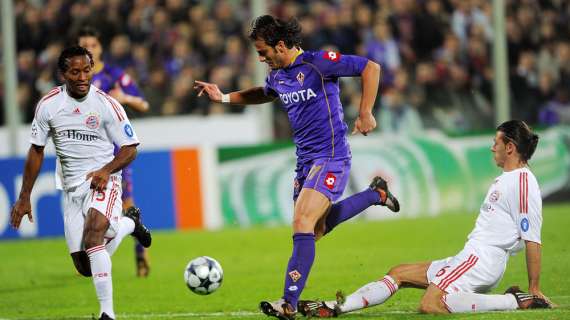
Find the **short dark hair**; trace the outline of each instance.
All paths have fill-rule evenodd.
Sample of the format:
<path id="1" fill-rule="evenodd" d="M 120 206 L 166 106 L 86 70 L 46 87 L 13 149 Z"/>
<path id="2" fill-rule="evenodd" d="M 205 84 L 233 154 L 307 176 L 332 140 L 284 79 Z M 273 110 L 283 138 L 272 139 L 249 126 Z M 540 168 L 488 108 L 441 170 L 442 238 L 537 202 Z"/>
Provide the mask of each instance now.
<path id="1" fill-rule="evenodd" d="M 301 43 L 301 26 L 296 18 L 292 18 L 287 21 L 280 20 L 270 15 L 264 15 L 256 18 L 252 23 L 251 29 L 249 37 L 253 41 L 261 39 L 265 41 L 270 47 L 275 47 L 279 41 L 283 41 L 287 48 L 299 47 Z"/>
<path id="2" fill-rule="evenodd" d="M 100 33 L 94 28 L 90 26 L 83 26 L 78 32 L 76 36 L 76 43 L 78 43 L 80 38 L 83 37 L 95 37 L 100 43 L 101 41 Z"/>
<path id="3" fill-rule="evenodd" d="M 530 160 L 536 149 L 539 140 L 539 136 L 533 132 L 532 128 L 527 125 L 524 121 L 518 120 L 511 120 L 503 123 L 497 127 L 497 131 L 503 132 L 503 142 L 505 143 L 512 142 L 515 146 L 517 151 L 520 155 L 522 161 L 527 162 Z"/>
<path id="4" fill-rule="evenodd" d="M 59 71 L 63 73 L 67 71 L 68 67 L 68 62 L 67 60 L 73 57 L 78 56 L 82 56 L 87 55 L 89 58 L 91 66 L 95 65 L 93 59 L 91 52 L 85 48 L 77 45 L 73 45 L 75 46 L 68 47 L 63 50 L 58 59 L 58 67 Z"/>

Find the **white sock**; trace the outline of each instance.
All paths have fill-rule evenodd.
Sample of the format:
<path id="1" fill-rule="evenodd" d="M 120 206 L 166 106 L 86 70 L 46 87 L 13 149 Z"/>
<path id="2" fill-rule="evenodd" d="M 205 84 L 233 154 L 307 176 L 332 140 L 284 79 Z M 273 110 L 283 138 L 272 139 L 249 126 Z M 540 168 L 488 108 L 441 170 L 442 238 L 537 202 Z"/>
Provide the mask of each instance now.
<path id="1" fill-rule="evenodd" d="M 134 231 L 135 224 L 133 220 L 129 218 L 125 217 L 121 217 L 118 224 L 118 229 L 119 229 L 116 233 L 115 237 L 107 240 L 106 249 L 110 256 L 112 256 L 119 246 L 124 237 L 130 234 Z"/>
<path id="2" fill-rule="evenodd" d="M 343 313 L 361 309 L 383 303 L 398 290 L 398 286 L 392 277 L 386 275 L 382 280 L 369 283 L 357 290 L 357 291 L 346 297 L 345 303 L 339 306 Z"/>
<path id="3" fill-rule="evenodd" d="M 501 310 L 514 310 L 519 308 L 516 300 L 512 294 L 496 295 L 491 295 L 472 293 L 457 292 L 448 294 L 443 297 L 443 302 L 451 313 L 472 312 L 477 312 Z"/>
<path id="4" fill-rule="evenodd" d="M 112 265 L 109 253 L 105 249 L 105 245 L 100 245 L 86 250 L 89 257 L 93 281 L 98 299 L 100 303 L 100 316 L 104 311 L 110 318 L 115 318 L 113 307 L 112 277 L 111 273 Z"/>

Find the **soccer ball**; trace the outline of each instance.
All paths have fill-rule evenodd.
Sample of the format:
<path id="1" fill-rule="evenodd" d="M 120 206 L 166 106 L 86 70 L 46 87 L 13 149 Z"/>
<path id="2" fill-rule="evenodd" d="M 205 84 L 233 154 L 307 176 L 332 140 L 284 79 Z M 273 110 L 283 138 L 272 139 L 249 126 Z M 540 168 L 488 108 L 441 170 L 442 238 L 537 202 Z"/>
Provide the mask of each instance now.
<path id="1" fill-rule="evenodd" d="M 202 295 L 207 295 L 213 293 L 221 286 L 223 278 L 223 271 L 221 265 L 213 258 L 206 256 L 201 256 L 190 261 L 186 267 L 184 274 L 184 278 L 187 286 L 193 292 Z"/>

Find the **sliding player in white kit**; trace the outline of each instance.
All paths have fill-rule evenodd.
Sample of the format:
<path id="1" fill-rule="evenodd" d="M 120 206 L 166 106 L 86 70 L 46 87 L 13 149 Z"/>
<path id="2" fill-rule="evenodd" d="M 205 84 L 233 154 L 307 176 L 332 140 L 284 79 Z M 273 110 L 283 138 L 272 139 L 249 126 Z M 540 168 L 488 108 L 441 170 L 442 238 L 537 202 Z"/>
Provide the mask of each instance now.
<path id="1" fill-rule="evenodd" d="M 496 165 L 503 169 L 503 173 L 494 180 L 480 209 L 475 228 L 471 233 L 463 250 L 455 256 L 429 262 L 399 265 L 393 268 L 382 279 L 369 283 L 346 297 L 341 292 L 337 292 L 337 301 L 299 301 L 298 309 L 303 315 L 318 317 L 335 317 L 341 314 L 384 303 L 389 298 L 400 288 L 409 287 L 427 289 L 421 301 L 419 310 L 423 313 L 453 313 L 552 307 L 550 301 L 540 290 L 542 204 L 540 191 L 536 178 L 530 170 L 527 163 L 535 151 L 539 137 L 522 121 L 512 120 L 498 126 L 492 149 Z M 529 284 L 527 293 L 523 292 L 516 286 L 511 287 L 502 295 L 483 294 L 493 289 L 500 281 L 506 269 L 508 258 L 525 247 Z"/>
<path id="2" fill-rule="evenodd" d="M 65 85 L 53 89 L 38 102 L 31 130 L 31 144 L 25 164 L 22 189 L 11 213 L 11 226 L 18 228 L 24 215 L 32 222 L 30 195 L 43 161 L 44 148 L 50 136 L 55 146 L 58 162 L 56 186 L 64 190 L 64 222 L 65 236 L 70 253 L 77 271 L 84 276 L 92 277 L 100 305 L 100 320 L 114 319 L 112 288 L 111 257 L 126 234 L 133 234 L 145 248 L 151 245 L 151 234 L 136 215 L 122 216 L 121 190 L 121 169 L 134 160 L 139 142 L 122 106 L 114 99 L 92 85 L 93 69 L 93 59 L 89 51 L 79 46 L 65 48 L 58 60 L 58 68 L 65 81 Z M 122 147 L 117 155 L 113 157 L 113 142 Z"/>

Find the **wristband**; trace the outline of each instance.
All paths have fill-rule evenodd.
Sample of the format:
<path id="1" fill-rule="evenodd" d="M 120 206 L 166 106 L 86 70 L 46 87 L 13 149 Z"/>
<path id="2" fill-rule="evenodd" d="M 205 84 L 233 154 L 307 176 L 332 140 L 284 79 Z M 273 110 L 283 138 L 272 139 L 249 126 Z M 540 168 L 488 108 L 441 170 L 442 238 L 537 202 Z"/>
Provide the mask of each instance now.
<path id="1" fill-rule="evenodd" d="M 230 95 L 228 94 L 222 94 L 221 98 L 221 102 L 224 103 L 230 103 Z"/>

